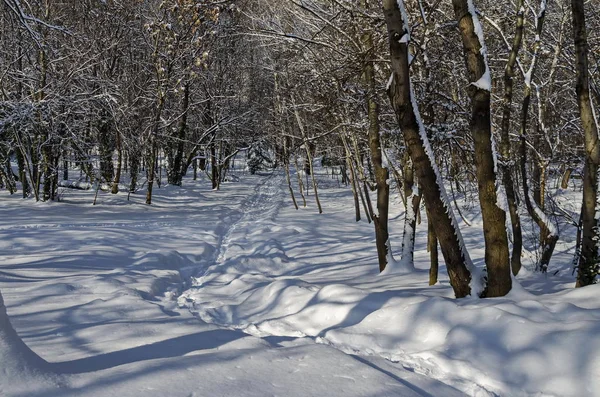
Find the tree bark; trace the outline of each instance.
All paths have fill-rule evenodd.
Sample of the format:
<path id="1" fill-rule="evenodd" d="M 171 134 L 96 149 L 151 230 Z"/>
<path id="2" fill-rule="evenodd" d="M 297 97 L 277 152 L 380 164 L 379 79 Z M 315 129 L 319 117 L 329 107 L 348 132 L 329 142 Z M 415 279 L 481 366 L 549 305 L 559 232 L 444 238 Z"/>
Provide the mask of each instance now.
<path id="1" fill-rule="evenodd" d="M 301 174 L 300 173 L 300 168 L 298 163 L 297 156 L 293 156 L 294 158 L 294 164 L 295 166 L 298 183 L 299 191 L 303 201 L 303 206 L 305 209 L 307 204 L 306 202 L 306 198 L 304 194 L 304 188 Z"/>
<path id="2" fill-rule="evenodd" d="M 470 127 L 474 142 L 475 159 L 480 205 L 482 212 L 485 247 L 485 260 L 487 271 L 487 284 L 484 296 L 494 297 L 506 295 L 510 291 L 512 282 L 510 274 L 510 265 L 507 234 L 505 226 L 506 214 L 497 204 L 498 198 L 496 187 L 497 180 L 493 147 L 493 138 L 491 130 L 491 113 L 490 102 L 491 78 L 486 58 L 482 29 L 476 15 L 472 14 L 474 7 L 470 0 L 452 0 L 456 19 L 458 24 L 463 44 L 464 53 L 469 79 L 471 83 L 467 90 L 471 101 L 472 111 Z"/>
<path id="3" fill-rule="evenodd" d="M 363 46 L 366 51 L 363 69 L 365 82 L 367 86 L 367 103 L 369 123 L 368 137 L 371 160 L 374 170 L 376 184 L 377 198 L 376 206 L 378 212 L 372 214 L 372 218 L 375 230 L 376 244 L 379 268 L 380 272 L 386 268 L 388 259 L 389 239 L 388 225 L 389 207 L 389 184 L 388 186 L 389 173 L 388 169 L 383 166 L 379 119 L 379 106 L 376 99 L 375 74 L 373 62 L 369 60 L 375 58 L 372 52 L 374 47 L 372 34 L 369 32 L 362 37 L 362 42 Z M 365 193 L 368 197 L 369 193 L 365 188 Z M 363 6 L 367 5 L 363 1 Z"/>
<path id="4" fill-rule="evenodd" d="M 187 168 L 188 164 L 183 164 L 183 159 L 184 145 L 187 127 L 187 118 L 189 103 L 189 83 L 186 82 L 184 86 L 184 93 L 182 101 L 182 114 L 177 132 L 177 147 L 172 166 L 168 176 L 169 180 L 169 184 L 181 186 L 182 178 Z"/>
<path id="5" fill-rule="evenodd" d="M 23 153 L 23 148 L 18 139 L 17 142 L 18 147 L 15 151 L 18 166 L 19 174 L 19 179 L 21 183 L 22 187 L 22 197 L 27 198 L 31 192 L 28 180 L 25 161 Z"/>
<path id="6" fill-rule="evenodd" d="M 588 65 L 588 48 L 585 13 L 583 0 L 572 0 L 573 29 L 576 57 L 576 90 L 581 121 L 584 133 L 585 151 L 585 162 L 583 180 L 582 228 L 581 257 L 579 261 L 578 268 L 576 287 L 582 287 L 595 283 L 600 268 L 598 253 L 598 235 L 596 214 L 598 182 L 598 168 L 600 164 L 600 150 L 598 136 L 598 127 L 595 120 L 590 95 L 590 88 Z"/>
<path id="7" fill-rule="evenodd" d="M 531 102 L 532 90 L 532 82 L 537 66 L 538 54 L 540 46 L 540 39 L 545 18 L 545 3 L 542 2 L 540 11 L 537 16 L 536 23 L 536 38 L 531 63 L 525 79 L 525 86 L 521 112 L 520 129 L 520 169 L 525 203 L 527 211 L 539 228 L 542 236 L 546 235 L 546 237 L 540 239 L 541 253 L 539 264 L 537 266 L 538 270 L 546 272 L 558 238 L 557 232 L 549 232 L 553 228 L 549 220 L 544 215 L 543 209 L 537 204 L 541 202 L 539 190 L 533 193 L 530 184 L 530 179 L 527 173 L 527 142 L 526 138 L 527 132 L 528 115 Z M 540 176 L 538 163 L 534 162 L 534 168 L 536 175 L 534 173 L 534 181 L 538 181 L 539 187 Z"/>
<path id="8" fill-rule="evenodd" d="M 117 194 L 119 190 L 119 186 L 121 175 L 123 159 L 123 153 L 121 141 L 121 135 L 119 131 L 116 131 L 116 141 L 117 157 L 118 155 L 117 161 L 117 165 L 111 191 L 112 194 Z"/>
<path id="9" fill-rule="evenodd" d="M 430 254 L 429 286 L 437 284 L 438 278 L 439 261 L 438 258 L 438 248 L 437 237 L 434 224 L 431 219 L 431 218 L 428 212 L 428 250 Z"/>
<path id="10" fill-rule="evenodd" d="M 471 262 L 462 243 L 461 234 L 454 219 L 450 205 L 442 200 L 442 195 L 445 195 L 444 187 L 431 151 L 427 137 L 418 115 L 418 109 L 412 92 L 409 74 L 408 51 L 408 40 L 401 40 L 410 34 L 403 26 L 409 26 L 407 21 L 403 21 L 402 14 L 399 8 L 399 2 L 403 7 L 403 2 L 394 0 L 383 0 L 383 9 L 388 30 L 393 76 L 389 89 L 390 100 L 396 115 L 417 174 L 426 205 L 437 228 L 439 241 L 446 264 L 451 285 L 457 298 L 465 297 L 471 293 L 470 281 L 471 275 L 467 267 Z"/>
<path id="11" fill-rule="evenodd" d="M 158 104 L 150 138 L 150 148 L 149 160 L 147 169 L 148 177 L 148 182 L 146 198 L 146 204 L 151 205 L 154 180 L 156 172 L 156 165 L 158 154 L 158 132 L 160 120 L 164 106 L 165 99 L 161 92 L 159 94 Z"/>
<path id="12" fill-rule="evenodd" d="M 517 0 L 516 8 L 517 8 L 516 28 L 512 46 L 505 69 L 504 80 L 504 95 L 502 105 L 501 138 L 500 149 L 500 153 L 502 157 L 502 162 L 501 166 L 503 182 L 506 194 L 512 228 L 513 242 L 511 261 L 511 268 L 514 275 L 517 275 L 521 268 L 521 256 L 523 243 L 522 238 L 522 233 L 516 200 L 514 182 L 512 176 L 511 146 L 509 137 L 512 106 L 513 90 L 513 86 L 517 57 L 521 47 L 524 27 L 524 16 L 525 10 L 523 0 Z"/>
<path id="13" fill-rule="evenodd" d="M 212 189 L 214 190 L 218 189 L 218 177 L 217 160 L 217 156 L 216 149 L 214 141 L 211 145 L 210 152 L 211 167 L 211 171 Z"/>
<path id="14" fill-rule="evenodd" d="M 306 153 L 306 159 L 308 164 L 305 167 L 305 172 L 309 172 L 312 182 L 313 190 L 315 194 L 315 199 L 318 209 L 320 215 L 323 212 L 319 198 L 318 193 L 318 189 L 313 167 L 313 157 L 311 153 L 310 144 L 309 140 L 307 135 L 299 113 L 294 100 L 292 96 L 292 104 L 294 107 L 294 112 L 298 126 L 301 132 Z"/>
<path id="15" fill-rule="evenodd" d="M 414 259 L 414 245 L 416 233 L 417 217 L 421 201 L 421 197 L 418 191 L 418 185 L 415 187 L 414 174 L 414 167 L 409 155 L 405 152 L 404 161 L 403 184 L 404 196 L 406 197 L 405 214 L 403 233 L 402 247 L 401 254 L 402 252 L 401 261 L 404 263 L 413 267 Z"/>
<path id="16" fill-rule="evenodd" d="M 284 155 L 283 161 L 286 174 L 286 176 L 288 187 L 292 201 L 296 210 L 298 210 L 299 209 L 294 193 L 292 185 L 290 172 L 289 161 L 289 155 L 287 149 L 287 144 L 286 139 L 288 139 L 284 137 L 284 141 L 283 145 L 284 151 L 283 155 Z"/>

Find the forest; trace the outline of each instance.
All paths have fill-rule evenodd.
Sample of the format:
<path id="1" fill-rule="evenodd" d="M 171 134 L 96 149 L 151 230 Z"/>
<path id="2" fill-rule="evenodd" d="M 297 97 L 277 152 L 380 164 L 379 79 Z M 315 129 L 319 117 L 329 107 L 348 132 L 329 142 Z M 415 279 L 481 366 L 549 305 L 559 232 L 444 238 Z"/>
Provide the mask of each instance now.
<path id="1" fill-rule="evenodd" d="M 550 294 L 541 323 L 563 323 L 561 303 L 576 306 L 592 323 L 579 326 L 569 340 L 578 336 L 593 338 L 600 324 L 600 306 L 581 303 L 598 297 L 599 265 L 600 0 L 3 0 L 0 2 L 0 351 L 15 351 L 26 359 L 17 367 L 57 372 L 25 344 L 9 320 L 11 298 L 19 296 L 12 280 L 21 280 L 28 226 L 40 233 L 33 241 L 56 241 L 57 248 L 70 238 L 62 229 L 81 228 L 78 218 L 106 232 L 106 239 L 122 225 L 130 247 L 123 243 L 114 249 L 134 250 L 131 219 L 156 242 L 138 252 L 173 248 L 173 256 L 143 259 L 143 267 L 178 262 L 177 283 L 169 272 L 140 297 L 160 296 L 161 310 L 187 310 L 207 324 L 243 331 L 255 337 L 298 337 L 300 334 L 344 352 L 364 352 L 369 343 L 344 338 L 338 328 L 362 325 L 362 318 L 386 309 L 398 293 L 408 299 L 440 293 L 454 301 L 452 322 L 470 305 L 501 305 L 508 299 L 520 308 L 538 314 L 531 306 L 519 304 Z M 513 373 L 473 387 L 435 371 L 413 356 L 397 358 L 401 344 L 367 350 L 389 362 L 413 363 L 419 371 L 468 395 L 600 395 L 600 363 L 590 357 L 581 365 L 586 375 L 576 372 L 556 390 L 527 371 L 544 365 L 537 357 L 533 366 L 524 365 L 528 381 L 507 381 Z M 268 287 L 285 297 L 288 289 L 315 291 L 304 310 L 334 296 L 361 297 L 340 324 L 293 326 L 276 318 L 293 315 L 284 310 L 257 318 L 251 295 L 238 301 L 234 281 L 271 273 Z M 289 279 L 315 270 L 309 260 L 280 270 L 285 263 L 295 263 L 290 253 L 298 251 L 299 257 L 329 249 L 337 254 L 320 264 L 324 267 L 348 264 L 315 284 Z M 194 246 L 194 260 L 178 245 L 153 234 L 159 227 Z M 345 257 L 356 248 L 360 272 Z M 250 254 L 242 242 L 263 238 Z M 471 337 L 493 345 L 483 330 Z M 253 230 L 272 220 L 262 237 Z M 424 390 L 452 395 L 425 383 Z M 371 284 L 371 271 L 386 280 Z M 451 366 L 452 359 L 440 359 L 434 365 Z M 25 311 L 15 317 L 17 331 Z M 556 355 L 568 357 L 568 345 Z M 222 221 L 226 227 L 205 231 Z M 90 371 L 107 368 L 88 363 Z M 281 198 L 282 209 L 269 206 Z M 443 337 L 452 345 L 452 330 Z"/>

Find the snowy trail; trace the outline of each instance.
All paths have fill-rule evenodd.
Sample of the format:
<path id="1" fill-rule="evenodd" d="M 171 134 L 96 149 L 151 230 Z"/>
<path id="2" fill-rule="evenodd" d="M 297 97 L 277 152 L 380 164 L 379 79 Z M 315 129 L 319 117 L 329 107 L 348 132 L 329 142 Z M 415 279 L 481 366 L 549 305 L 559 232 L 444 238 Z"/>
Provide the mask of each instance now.
<path id="1" fill-rule="evenodd" d="M 377 362 L 382 373 L 391 368 L 428 377 L 473 396 L 557 396 L 599 395 L 593 385 L 600 381 L 600 360 L 583 351 L 573 351 L 577 339 L 589 334 L 600 349 L 600 340 L 591 336 L 600 332 L 600 311 L 590 299 L 595 291 L 566 290 L 562 293 L 533 295 L 516 283 L 509 297 L 496 299 L 454 299 L 444 269 L 438 286 L 427 286 L 427 252 L 420 250 L 414 254 L 418 269 L 410 275 L 378 275 L 375 259 L 372 226 L 366 223 L 353 223 L 349 209 L 353 208 L 348 196 L 335 189 L 321 191 L 326 214 L 317 215 L 309 195 L 309 207 L 296 211 L 289 205 L 283 179 L 274 178 L 259 187 L 256 196 L 244 205 L 244 215 L 229 229 L 216 264 L 210 267 L 193 286 L 182 294 L 178 301 L 180 308 L 187 308 L 203 321 L 275 342 L 279 345 L 306 343 L 332 347 L 358 360 Z M 465 236 L 472 252 L 482 252 L 479 228 L 465 228 Z M 577 370 L 565 371 L 563 360 L 574 360 L 574 354 L 586 369 L 583 382 Z M 401 226 L 391 224 L 393 241 L 400 241 Z M 421 226 L 416 246 L 425 247 L 426 235 Z"/>
<path id="2" fill-rule="evenodd" d="M 324 214 L 318 214 L 311 194 L 307 206 L 296 211 L 290 204 L 283 174 L 246 176 L 240 182 L 223 184 L 221 191 L 211 191 L 208 181 L 186 181 L 185 186 L 157 189 L 153 207 L 126 200 L 126 195 L 102 195 L 100 205 L 92 208 L 89 191 L 70 192 L 62 204 L 39 204 L 1 195 L 0 200 L 0 285 L 12 322 L 23 339 L 61 375 L 43 374 L 32 379 L 10 366 L 11 361 L 0 355 L 0 395 L 14 397 L 71 396 L 276 396 L 340 395 L 349 396 L 600 396 L 600 338 L 600 306 L 597 286 L 573 290 L 571 277 L 543 278 L 525 271 L 507 298 L 454 300 L 443 265 L 438 285 L 428 286 L 426 228 L 419 227 L 416 238 L 415 273 L 378 275 L 372 224 L 354 222 L 351 194 L 327 173 L 318 175 Z M 466 243 L 479 265 L 483 256 L 480 226 L 473 215 L 474 226 L 463 228 Z M 402 207 L 395 201 L 390 226 L 392 243 L 401 241 Z"/>
<path id="3" fill-rule="evenodd" d="M 419 365 L 420 360 L 410 360 L 400 355 L 391 356 L 377 353 L 369 349 L 358 349 L 327 339 L 325 330 L 315 334 L 302 332 L 304 326 L 300 324 L 287 324 L 278 320 L 301 310 L 301 306 L 308 305 L 307 296 L 313 299 L 323 292 L 327 294 L 348 291 L 336 286 L 318 285 L 310 276 L 310 272 L 297 278 L 280 271 L 289 265 L 298 270 L 312 264 L 289 257 L 283 243 L 290 236 L 298 236 L 309 231 L 295 224 L 283 226 L 278 216 L 285 203 L 288 194 L 284 187 L 284 175 L 275 173 L 255 188 L 254 195 L 247 199 L 241 207 L 243 215 L 229 227 L 223 238 L 214 264 L 206 269 L 200 277 L 193 279 L 192 287 L 181 294 L 178 300 L 180 308 L 185 308 L 205 322 L 229 329 L 242 331 L 250 335 L 271 340 L 282 346 L 312 344 L 331 347 L 385 374 L 391 367 L 409 373 L 437 377 L 439 381 L 444 379 L 443 373 L 432 374 L 427 367 Z M 255 320 L 252 315 L 260 312 L 277 319 L 273 321 Z M 247 302 L 251 302 L 249 314 L 236 311 L 238 305 L 248 310 Z M 272 296 L 278 294 L 283 296 L 283 302 L 273 302 Z M 446 393 L 461 394 L 452 388 Z M 283 313 L 276 311 L 283 305 Z M 340 315 L 333 310 L 331 316 Z M 302 280 L 302 276 L 307 276 L 308 281 Z M 493 392 L 482 394 L 492 396 Z"/>
<path id="4" fill-rule="evenodd" d="M 192 285 L 197 286 L 201 286 L 203 282 L 203 278 L 208 274 L 216 267 L 223 265 L 228 257 L 228 252 L 231 247 L 233 237 L 239 229 L 250 224 L 254 224 L 260 219 L 269 217 L 274 218 L 278 209 L 283 204 L 280 200 L 280 185 L 282 182 L 282 176 L 278 174 L 272 173 L 254 187 L 253 194 L 242 203 L 239 210 L 240 214 L 234 222 L 228 225 L 225 232 L 220 238 L 213 264 L 206 268 L 202 275 L 194 279 Z"/>
<path id="5" fill-rule="evenodd" d="M 0 395 L 11 397 L 81 396 L 225 396 L 397 396 L 462 395 L 452 388 L 402 369 L 386 368 L 386 364 L 360 361 L 335 349 L 303 339 L 293 340 L 254 337 L 241 331 L 202 322 L 188 310 L 177 308 L 178 289 L 194 274 L 206 274 L 209 284 L 217 281 L 212 278 L 242 260 L 249 269 L 253 257 L 266 266 L 274 259 L 284 260 L 280 248 L 273 238 L 256 248 L 253 242 L 261 234 L 278 230 L 273 223 L 282 206 L 281 175 L 249 177 L 246 183 L 224 185 L 222 192 L 211 191 L 206 183 L 186 188 L 169 187 L 155 191 L 156 206 L 149 207 L 126 202 L 125 195 L 103 195 L 103 204 L 93 208 L 85 191 L 72 192 L 65 203 L 57 205 L 22 203 L 19 199 L 2 197 L 0 205 L 0 284 L 13 325 L 27 344 L 50 364 L 53 373 L 25 374 L 11 367 L 10 358 L 0 357 Z M 253 270 L 244 277 L 259 277 L 259 271 Z"/>

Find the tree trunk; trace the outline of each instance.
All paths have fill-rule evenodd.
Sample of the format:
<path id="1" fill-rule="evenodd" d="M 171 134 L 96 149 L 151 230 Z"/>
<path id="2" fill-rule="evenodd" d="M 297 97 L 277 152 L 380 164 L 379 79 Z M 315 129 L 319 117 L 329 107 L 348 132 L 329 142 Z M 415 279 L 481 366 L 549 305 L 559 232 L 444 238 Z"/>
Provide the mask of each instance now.
<path id="1" fill-rule="evenodd" d="M 522 238 L 522 233 L 515 194 L 515 189 L 512 174 L 511 147 L 509 135 L 513 93 L 513 83 L 515 72 L 515 68 L 517 57 L 521 47 L 524 27 L 524 14 L 525 10 L 523 0 L 517 0 L 516 8 L 517 10 L 516 30 L 509 56 L 505 69 L 504 80 L 504 95 L 502 105 L 501 135 L 500 152 L 502 159 L 501 168 L 502 172 L 503 184 L 505 189 L 512 228 L 513 244 L 511 259 L 511 268 L 514 275 L 517 275 L 521 268 L 521 256 L 523 243 Z"/>
<path id="2" fill-rule="evenodd" d="M 527 172 L 527 142 L 526 138 L 527 132 L 528 114 L 531 101 L 532 89 L 532 82 L 537 66 L 537 62 L 541 36 L 545 18 L 545 4 L 542 2 L 540 11 L 537 16 L 536 23 L 536 39 L 531 63 L 525 79 L 525 86 L 522 107 L 520 125 L 520 170 L 524 195 L 524 199 L 527 211 L 539 228 L 541 235 L 547 235 L 547 237 L 540 239 L 541 255 L 539 263 L 537 267 L 539 271 L 546 272 L 558 238 L 558 233 L 544 213 L 542 208 L 537 204 L 541 202 L 539 190 L 532 193 Z M 537 175 L 534 175 L 534 181 L 538 181 L 539 186 L 540 175 L 537 162 L 534 161 L 534 169 Z M 537 194 L 537 198 L 532 197 Z"/>
<path id="3" fill-rule="evenodd" d="M 156 173 L 156 164 L 158 153 L 156 132 L 155 134 L 153 131 L 151 139 L 151 147 L 150 152 L 148 158 L 148 164 L 147 169 L 148 179 L 147 177 L 148 183 L 146 197 L 146 204 L 151 205 L 154 180 Z"/>
<path id="4" fill-rule="evenodd" d="M 136 191 L 137 187 L 137 180 L 139 172 L 140 162 L 139 154 L 130 154 L 129 157 L 131 163 L 130 166 L 130 185 L 129 192 L 132 193 Z"/>
<path id="5" fill-rule="evenodd" d="M 406 266 L 414 267 L 414 245 L 416 232 L 417 218 L 421 201 L 421 197 L 418 191 L 418 186 L 415 186 L 414 175 L 414 169 L 413 164 L 408 153 L 405 151 L 403 181 L 404 196 L 406 197 L 405 214 L 403 234 L 401 262 Z"/>
<path id="6" fill-rule="evenodd" d="M 295 104 L 293 97 L 292 98 L 292 103 L 294 107 L 294 112 L 299 128 L 301 132 L 306 153 L 306 157 L 308 164 L 308 166 L 305 165 L 305 172 L 309 171 L 309 174 L 311 177 L 313 188 L 315 195 L 315 199 L 318 209 L 320 215 L 323 211 L 320 202 L 318 194 L 318 189 L 313 167 L 313 158 L 310 147 L 310 143 L 303 124 L 298 111 Z"/>
<path id="7" fill-rule="evenodd" d="M 353 194 L 355 210 L 355 219 L 357 223 L 361 220 L 361 216 L 359 198 L 359 193 L 358 195 L 359 187 L 356 178 L 356 174 L 354 170 L 354 166 L 351 153 L 344 135 L 341 136 L 343 146 L 345 151 L 345 155 L 347 167 L 349 174 L 348 178 L 350 183 Z"/>
<path id="8" fill-rule="evenodd" d="M 294 158 L 295 166 L 297 177 L 300 195 L 301 195 L 303 202 L 303 206 L 305 209 L 307 204 L 306 202 L 306 198 L 304 194 L 304 188 L 302 178 L 300 172 L 300 168 L 298 163 L 297 156 L 293 156 Z"/>
<path id="9" fill-rule="evenodd" d="M 388 31 L 393 75 L 389 90 L 390 101 L 395 112 L 418 177 L 424 199 L 433 221 L 436 225 L 439 241 L 446 264 L 451 285 L 457 298 L 464 297 L 471 294 L 471 274 L 467 267 L 471 265 L 470 259 L 462 241 L 461 234 L 454 219 L 450 205 L 442 200 L 445 192 L 442 180 L 429 145 L 429 141 L 420 119 L 409 77 L 408 46 L 409 32 L 405 30 L 404 26 L 410 26 L 408 21 L 404 21 L 399 6 L 404 6 L 402 0 L 383 0 L 383 8 Z"/>
<path id="10" fill-rule="evenodd" d="M 15 151 L 18 166 L 19 174 L 19 179 L 21 183 L 22 187 L 22 197 L 27 198 L 30 193 L 30 186 L 28 182 L 27 172 L 26 169 L 26 165 L 23 153 L 23 149 L 20 143 L 18 141 L 18 147 Z"/>
<path id="11" fill-rule="evenodd" d="M 65 181 L 69 179 L 69 163 L 66 159 L 67 157 L 67 153 L 66 151 L 63 155 L 63 180 L 65 180 Z"/>
<path id="12" fill-rule="evenodd" d="M 495 154 L 493 150 L 493 138 L 491 130 L 491 112 L 490 103 L 491 77 L 487 62 L 482 28 L 476 15 L 471 14 L 474 7 L 470 0 L 452 0 L 455 15 L 462 38 L 464 53 L 469 79 L 471 83 L 467 90 L 471 101 L 472 111 L 470 127 L 474 142 L 474 153 L 478 185 L 480 205 L 482 212 L 485 247 L 485 260 L 487 271 L 487 286 L 483 296 L 495 297 L 507 295 L 511 288 L 510 265 L 507 234 L 505 226 L 506 215 L 503 209 L 498 206 L 498 197 L 496 189 L 497 178 L 495 168 Z"/>
<path id="13" fill-rule="evenodd" d="M 376 208 L 377 206 L 377 214 L 373 213 L 372 217 L 375 230 L 376 244 L 379 268 L 380 272 L 386 268 L 388 259 L 388 249 L 390 249 L 388 226 L 389 204 L 389 184 L 388 186 L 389 172 L 383 165 L 380 135 L 379 112 L 379 105 L 377 101 L 377 96 L 374 65 L 372 60 L 376 58 L 373 53 L 375 47 L 373 41 L 373 34 L 368 30 L 361 38 L 361 42 L 364 53 L 363 67 L 364 79 L 367 89 L 367 104 L 369 123 L 368 137 L 371 160 L 374 170 L 377 195 Z M 366 8 L 366 0 L 361 1 L 362 6 Z M 369 195 L 368 190 L 364 194 Z"/>
<path id="14" fill-rule="evenodd" d="M 117 157 L 118 155 L 117 162 L 117 167 L 115 171 L 115 176 L 113 182 L 111 193 L 113 194 L 117 194 L 119 189 L 118 184 L 119 186 L 121 176 L 123 153 L 121 142 L 120 132 L 116 130 L 116 139 Z"/>
<path id="15" fill-rule="evenodd" d="M 581 257 L 578 267 L 576 287 L 582 287 L 595 283 L 600 268 L 598 254 L 598 237 L 596 213 L 597 203 L 598 177 L 598 167 L 600 163 L 600 150 L 598 138 L 598 126 L 595 120 L 593 105 L 590 99 L 588 61 L 588 48 L 584 4 L 584 0 L 572 0 L 573 29 L 576 57 L 576 90 L 581 121 L 584 133 L 585 151 L 586 155 L 583 178 L 582 230 Z"/>
<path id="16" fill-rule="evenodd" d="M 52 175 L 51 197 L 51 200 L 56 200 L 57 198 L 58 182 L 59 178 L 58 174 L 59 162 L 60 158 L 57 154 L 55 157 L 54 155 L 54 160 L 53 169 L 54 171 Z"/>
<path id="17" fill-rule="evenodd" d="M 5 163 L 0 165 L 0 168 L 4 167 L 4 169 L 0 171 L 0 175 L 4 173 L 4 178 L 7 190 L 9 191 L 11 195 L 17 191 L 15 178 L 12 169 L 10 162 L 10 157 L 7 152 Z"/>
<path id="18" fill-rule="evenodd" d="M 146 199 L 146 204 L 150 205 L 152 200 L 152 194 L 154 181 L 156 170 L 156 162 L 158 154 L 158 148 L 157 139 L 158 129 L 164 103 L 164 98 L 160 97 L 159 102 L 156 115 L 155 116 L 154 123 L 152 131 L 150 135 L 150 152 L 148 156 L 147 165 L 148 184 L 147 188 Z"/>
<path id="19" fill-rule="evenodd" d="M 184 84 L 184 95 L 182 101 L 182 114 L 178 130 L 177 139 L 177 147 L 173 162 L 168 176 L 169 180 L 169 184 L 181 186 L 182 178 L 185 173 L 184 165 L 182 163 L 184 149 L 184 145 L 187 126 L 187 118 L 189 103 L 189 83 Z M 185 168 L 187 168 L 187 164 L 185 164 Z"/>
<path id="20" fill-rule="evenodd" d="M 214 142 L 211 144 L 210 153 L 211 167 L 211 171 L 212 189 L 214 190 L 218 189 L 218 172 L 217 165 L 216 148 Z"/>
<path id="21" fill-rule="evenodd" d="M 348 165 L 350 172 L 352 187 L 356 205 L 358 205 L 358 199 L 360 196 L 360 201 L 362 204 L 365 215 L 367 219 L 368 223 L 371 223 L 371 213 L 365 199 L 363 191 L 360 187 L 360 183 L 359 172 L 357 172 L 357 168 L 360 169 L 360 164 L 354 161 L 358 159 L 359 156 L 352 156 L 352 153 L 346 138 L 343 134 L 342 136 L 342 140 L 345 150 L 347 158 Z M 360 215 L 360 207 L 356 207 L 356 219 L 357 223 L 361 218 Z"/>
<path id="22" fill-rule="evenodd" d="M 287 139 L 285 136 L 283 139 L 283 161 L 285 169 L 287 181 L 288 186 L 291 198 L 296 209 L 297 210 L 299 209 L 298 205 L 296 201 L 292 185 L 290 172 L 289 161 L 289 154 L 287 148 Z"/>
<path id="23" fill-rule="evenodd" d="M 435 226 L 430 217 L 428 212 L 428 250 L 430 254 L 430 262 L 429 281 L 429 285 L 435 285 L 438 280 L 438 270 L 439 266 L 438 253 L 438 246 L 436 233 Z"/>

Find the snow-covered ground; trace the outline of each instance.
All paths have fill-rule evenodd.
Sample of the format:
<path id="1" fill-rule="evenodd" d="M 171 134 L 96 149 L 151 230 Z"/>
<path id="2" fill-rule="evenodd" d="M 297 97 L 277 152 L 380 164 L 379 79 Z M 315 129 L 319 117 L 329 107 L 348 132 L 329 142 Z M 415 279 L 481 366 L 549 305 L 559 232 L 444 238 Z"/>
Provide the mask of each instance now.
<path id="1" fill-rule="evenodd" d="M 325 214 L 319 215 L 309 195 L 309 206 L 296 211 L 290 202 L 282 173 L 240 176 L 240 182 L 223 184 L 221 191 L 210 191 L 209 182 L 185 180 L 183 187 L 156 188 L 152 206 L 144 206 L 142 196 L 100 194 L 97 206 L 92 206 L 93 191 L 65 190 L 61 203 L 37 203 L 0 192 L 0 286 L 12 323 L 27 345 L 48 362 L 27 373 L 11 365 L 11 357 L 0 357 L 0 395 L 15 396 L 332 396 L 600 396 L 600 289 L 598 285 L 576 290 L 569 266 L 573 248 L 568 236 L 560 242 L 551 268 L 560 272 L 543 275 L 524 269 L 509 297 L 493 299 L 454 299 L 442 265 L 439 284 L 429 288 L 425 222 L 418 227 L 414 274 L 378 275 L 372 224 L 354 222 L 351 192 L 322 177 L 320 194 Z M 473 225 L 462 229 L 474 261 L 481 266 L 483 251 L 480 220 L 465 210 Z M 402 236 L 402 205 L 395 202 L 391 218 L 392 244 L 399 246 Z"/>

